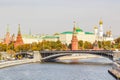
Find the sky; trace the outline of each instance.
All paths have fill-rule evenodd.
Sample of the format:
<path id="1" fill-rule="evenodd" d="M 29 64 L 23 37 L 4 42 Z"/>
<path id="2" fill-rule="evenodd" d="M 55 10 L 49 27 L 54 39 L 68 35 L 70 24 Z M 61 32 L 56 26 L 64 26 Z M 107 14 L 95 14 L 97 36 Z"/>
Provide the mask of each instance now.
<path id="1" fill-rule="evenodd" d="M 93 31 L 94 26 L 99 26 L 99 20 L 101 19 L 103 20 L 103 24 L 104 32 L 110 28 L 111 27 L 114 38 L 120 36 L 120 32 L 119 28 L 120 24 L 120 0 L 0 0 L 0 36 L 4 36 L 6 32 L 7 24 L 9 24 L 9 29 L 11 34 L 17 34 L 18 26 L 19 23 L 21 26 L 21 30 L 22 34 L 28 34 L 31 29 L 31 31 L 32 34 L 49 34 L 60 33 L 66 31 L 72 31 L 73 29 L 73 22 L 76 21 L 76 24 L 84 31 L 94 32 Z"/>

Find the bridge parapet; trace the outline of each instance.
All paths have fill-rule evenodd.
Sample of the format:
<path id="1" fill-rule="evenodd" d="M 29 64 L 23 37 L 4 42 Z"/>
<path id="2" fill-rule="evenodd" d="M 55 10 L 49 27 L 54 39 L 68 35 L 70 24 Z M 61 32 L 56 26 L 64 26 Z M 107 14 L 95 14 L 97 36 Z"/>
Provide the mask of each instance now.
<path id="1" fill-rule="evenodd" d="M 120 51 L 113 51 L 113 59 L 114 61 L 119 60 L 120 60 Z"/>
<path id="2" fill-rule="evenodd" d="M 113 53 L 113 51 L 109 50 L 69 50 L 65 51 L 40 51 L 40 53 Z"/>

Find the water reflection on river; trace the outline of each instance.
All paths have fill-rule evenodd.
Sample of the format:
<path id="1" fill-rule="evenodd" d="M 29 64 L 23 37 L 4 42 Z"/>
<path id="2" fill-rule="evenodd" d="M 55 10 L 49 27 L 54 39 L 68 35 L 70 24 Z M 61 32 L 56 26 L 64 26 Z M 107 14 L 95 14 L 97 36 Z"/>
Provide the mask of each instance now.
<path id="1" fill-rule="evenodd" d="M 107 70 L 111 68 L 111 65 L 103 64 L 80 64 L 82 63 L 78 64 L 67 64 L 51 63 L 46 63 L 42 64 L 38 63 L 31 63 L 33 64 L 28 64 L 16 66 L 11 67 L 7 68 L 0 69 L 0 80 L 115 80 L 115 78 L 114 78 L 109 74 Z M 94 59 L 93 60 L 94 62 Z"/>

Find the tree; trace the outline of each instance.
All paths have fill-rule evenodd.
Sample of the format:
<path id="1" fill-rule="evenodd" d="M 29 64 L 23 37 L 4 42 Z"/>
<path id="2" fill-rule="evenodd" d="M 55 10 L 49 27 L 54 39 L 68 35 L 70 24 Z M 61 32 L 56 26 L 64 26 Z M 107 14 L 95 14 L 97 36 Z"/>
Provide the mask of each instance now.
<path id="1" fill-rule="evenodd" d="M 108 50 L 111 49 L 111 41 L 103 41 L 103 45 L 104 47 L 103 48 Z"/>
<path id="2" fill-rule="evenodd" d="M 84 44 L 84 48 L 87 49 L 92 49 L 93 47 L 91 43 L 87 41 L 85 41 Z"/>
<path id="3" fill-rule="evenodd" d="M 115 41 L 114 39 L 115 43 L 120 43 L 120 37 L 116 38 Z"/>
<path id="4" fill-rule="evenodd" d="M 68 49 L 71 49 L 72 45 L 71 43 L 68 45 Z"/>
<path id="5" fill-rule="evenodd" d="M 14 43 L 13 42 L 11 43 L 7 46 L 7 50 L 13 50 L 14 52 Z"/>
<path id="6" fill-rule="evenodd" d="M 35 42 L 31 44 L 31 49 L 32 51 L 36 51 L 39 50 L 38 46 L 39 45 Z"/>
<path id="7" fill-rule="evenodd" d="M 21 45 L 20 45 L 16 47 L 15 48 L 15 52 L 19 52 L 23 50 L 21 50 Z"/>
<path id="8" fill-rule="evenodd" d="M 22 47 L 22 51 L 29 51 L 31 47 L 31 45 L 29 44 L 26 44 L 22 45 L 21 49 Z"/>
<path id="9" fill-rule="evenodd" d="M 83 42 L 84 41 L 80 40 L 78 42 L 78 47 L 79 49 L 83 49 Z"/>
<path id="10" fill-rule="evenodd" d="M 62 44 L 59 40 L 57 41 L 56 42 L 56 50 L 62 50 Z"/>
<path id="11" fill-rule="evenodd" d="M 7 51 L 7 46 L 8 45 L 4 44 L 2 46 L 2 51 Z"/>
<path id="12" fill-rule="evenodd" d="M 62 44 L 62 50 L 67 50 L 68 49 L 67 46 L 68 45 Z"/>
<path id="13" fill-rule="evenodd" d="M 102 48 L 102 44 L 103 46 L 102 41 L 98 41 L 98 44 L 99 48 Z"/>

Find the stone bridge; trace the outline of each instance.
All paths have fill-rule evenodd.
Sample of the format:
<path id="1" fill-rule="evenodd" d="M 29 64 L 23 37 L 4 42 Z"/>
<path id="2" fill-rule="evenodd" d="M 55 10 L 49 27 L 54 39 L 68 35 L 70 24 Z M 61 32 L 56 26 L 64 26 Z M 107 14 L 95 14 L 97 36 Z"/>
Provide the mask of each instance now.
<path id="1" fill-rule="evenodd" d="M 35 51 L 31 53 L 33 53 L 33 57 L 35 61 L 41 61 L 39 62 L 43 61 L 47 61 L 52 60 L 58 57 L 63 56 L 75 54 L 91 54 L 100 56 L 108 58 L 111 60 L 114 60 L 112 61 L 119 59 L 120 57 L 120 51 L 116 51 L 106 50 L 79 50 L 71 51 L 73 50 L 69 50 L 65 51 Z"/>
<path id="2" fill-rule="evenodd" d="M 48 61 L 52 59 L 54 59 L 58 57 L 67 55 L 71 55 L 75 53 L 76 54 L 90 54 L 97 55 L 108 58 L 111 60 L 119 59 L 117 58 L 120 57 L 120 55 L 118 55 L 120 52 L 108 50 L 77 50 L 73 51 L 69 50 L 67 51 L 41 51 L 39 52 L 41 56 L 41 60 L 44 61 Z"/>

